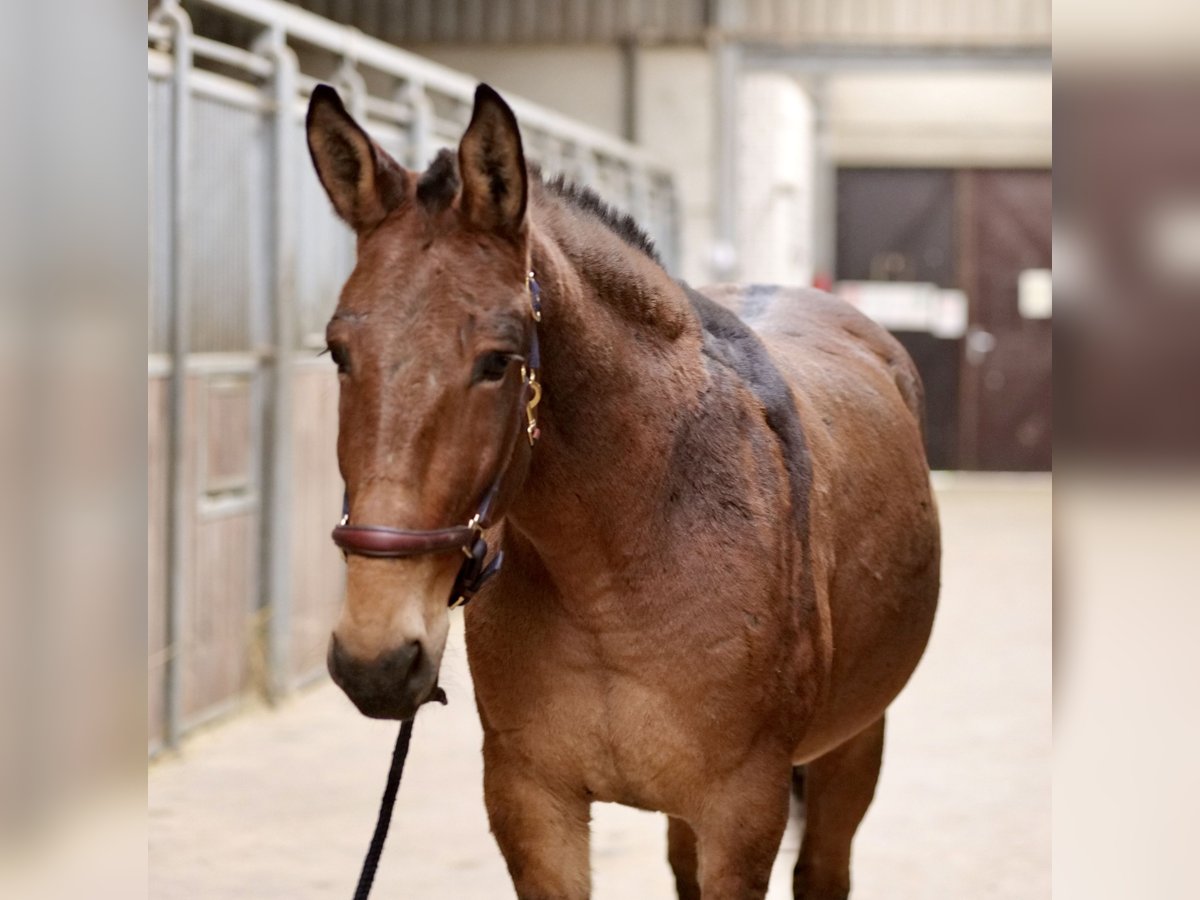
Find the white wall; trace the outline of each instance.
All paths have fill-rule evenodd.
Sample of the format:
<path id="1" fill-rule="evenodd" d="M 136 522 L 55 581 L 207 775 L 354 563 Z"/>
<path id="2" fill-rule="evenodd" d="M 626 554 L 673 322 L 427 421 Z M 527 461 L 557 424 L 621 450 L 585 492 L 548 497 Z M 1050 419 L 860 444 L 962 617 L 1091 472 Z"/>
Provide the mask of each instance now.
<path id="1" fill-rule="evenodd" d="M 828 90 L 833 158 L 843 165 L 913 165 L 963 167 L 1050 166 L 1052 148 L 1052 94 L 1050 73 L 996 73 L 947 72 L 932 74 L 846 74 L 829 80 Z"/>
<path id="2" fill-rule="evenodd" d="M 711 54 L 703 48 L 656 47 L 639 50 L 639 85 L 637 99 L 637 142 L 677 172 L 681 209 L 682 265 L 676 274 L 698 284 L 710 280 L 709 256 L 713 235 L 713 193 L 715 114 Z M 412 48 L 424 56 L 488 82 L 501 91 L 510 91 L 619 136 L 625 124 L 623 59 L 616 47 L 460 46 L 437 45 Z"/>
<path id="3" fill-rule="evenodd" d="M 511 47 L 432 45 L 414 48 L 415 52 L 488 83 L 502 92 L 509 91 L 615 135 L 621 135 L 623 127 L 623 79 L 621 54 L 617 47 L 572 46 L 568 47 L 538 46 Z"/>
<path id="4" fill-rule="evenodd" d="M 794 285 L 811 285 L 813 268 L 813 110 L 811 100 L 795 79 L 786 75 L 759 72 L 745 74 L 739 86 L 737 134 L 736 271 L 739 280 Z"/>
<path id="5" fill-rule="evenodd" d="M 714 203 L 716 115 L 712 56 L 708 51 L 698 48 L 646 48 L 639 57 L 640 81 L 637 102 L 637 141 L 676 172 L 681 211 L 682 264 L 677 275 L 698 286 L 711 280 L 711 253 L 714 237 Z"/>

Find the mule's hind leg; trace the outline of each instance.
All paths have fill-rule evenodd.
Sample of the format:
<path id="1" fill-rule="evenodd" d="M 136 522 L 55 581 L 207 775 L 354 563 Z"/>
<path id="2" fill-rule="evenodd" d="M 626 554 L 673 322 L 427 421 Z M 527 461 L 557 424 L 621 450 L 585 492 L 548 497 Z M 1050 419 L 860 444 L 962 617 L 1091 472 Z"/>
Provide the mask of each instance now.
<path id="1" fill-rule="evenodd" d="M 850 856 L 853 837 L 873 798 L 881 764 L 885 722 L 882 717 L 861 732 L 807 765 L 804 780 L 805 826 L 799 858 L 794 871 L 793 889 L 795 900 L 848 900 L 850 887 Z"/>
<path id="2" fill-rule="evenodd" d="M 689 825 L 681 819 L 668 816 L 668 859 L 675 877 L 678 900 L 700 900 L 701 895 L 698 878 L 697 853 L 697 839 L 695 833 Z"/>

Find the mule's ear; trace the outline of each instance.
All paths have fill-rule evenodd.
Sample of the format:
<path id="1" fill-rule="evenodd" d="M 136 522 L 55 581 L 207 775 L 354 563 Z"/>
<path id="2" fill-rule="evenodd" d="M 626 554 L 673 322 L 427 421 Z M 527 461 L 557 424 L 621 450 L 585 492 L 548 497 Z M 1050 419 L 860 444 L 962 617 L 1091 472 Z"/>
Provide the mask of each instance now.
<path id="1" fill-rule="evenodd" d="M 318 176 L 339 216 L 358 232 L 372 228 L 401 203 L 406 194 L 408 173 L 370 138 L 345 109 L 336 90 L 327 85 L 317 85 L 312 94 L 306 120 L 308 146 Z"/>
<path id="2" fill-rule="evenodd" d="M 524 227 L 528 193 L 528 176 L 519 129 L 514 113 L 496 91 L 486 84 L 480 84 L 476 91 L 472 118 L 459 146 L 459 166 L 462 183 L 462 209 L 469 221 L 482 228 L 513 236 L 519 235 Z"/>

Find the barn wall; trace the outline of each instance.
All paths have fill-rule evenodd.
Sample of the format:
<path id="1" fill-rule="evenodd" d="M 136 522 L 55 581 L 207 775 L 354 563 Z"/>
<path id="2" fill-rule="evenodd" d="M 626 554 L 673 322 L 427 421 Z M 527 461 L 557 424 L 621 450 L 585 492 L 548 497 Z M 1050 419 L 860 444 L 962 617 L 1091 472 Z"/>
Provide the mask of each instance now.
<path id="1" fill-rule="evenodd" d="M 747 281 L 797 285 L 811 285 L 813 276 L 813 216 L 815 205 L 813 194 L 813 102 L 796 79 L 779 73 L 745 73 L 739 87 L 736 225 L 739 278 Z"/>
<path id="2" fill-rule="evenodd" d="M 714 217 L 713 177 L 716 116 L 712 101 L 714 88 L 712 55 L 702 47 L 672 46 L 645 46 L 637 49 L 637 80 L 633 114 L 637 142 L 676 173 L 679 203 L 682 253 L 677 275 L 699 284 L 710 280 Z M 419 52 L 443 64 L 460 69 L 503 90 L 524 95 L 537 102 L 617 135 L 624 130 L 626 118 L 626 87 L 622 52 L 618 47 L 449 45 L 419 46 Z"/>
<path id="3" fill-rule="evenodd" d="M 1052 0 L 712 0 L 435 0 L 381 3 L 376 0 L 297 0 L 299 5 L 400 45 L 439 42 L 490 44 L 615 42 L 636 34 L 665 42 L 700 42 L 713 30 L 738 39 L 802 42 L 977 46 L 1049 43 Z"/>
<path id="4" fill-rule="evenodd" d="M 697 285 L 711 280 L 711 252 L 715 230 L 715 154 L 716 112 L 711 99 L 715 93 L 714 72 L 711 54 L 704 49 L 685 47 L 656 47 L 639 50 L 636 120 L 638 141 L 677 173 L 682 241 L 681 265 L 677 274 Z"/>
<path id="5" fill-rule="evenodd" d="M 828 96 L 833 160 L 839 165 L 968 167 L 973 166 L 999 166 L 1048 167 L 1052 156 L 1052 76 L 1047 72 L 969 72 L 843 74 L 828 81 Z"/>
<path id="6" fill-rule="evenodd" d="M 517 47 L 428 45 L 414 48 L 415 52 L 488 83 L 499 90 L 521 95 L 616 136 L 623 132 L 622 67 L 620 52 L 616 47 L 571 47 L 535 46 Z"/>

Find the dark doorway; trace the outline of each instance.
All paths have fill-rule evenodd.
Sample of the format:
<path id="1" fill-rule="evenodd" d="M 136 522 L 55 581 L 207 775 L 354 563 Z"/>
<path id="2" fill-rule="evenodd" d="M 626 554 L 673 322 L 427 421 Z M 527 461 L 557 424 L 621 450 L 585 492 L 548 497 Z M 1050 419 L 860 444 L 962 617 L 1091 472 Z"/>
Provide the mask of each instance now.
<path id="1" fill-rule="evenodd" d="M 955 224 L 955 174 L 949 170 L 841 169 L 838 176 L 836 271 L 838 280 L 928 282 L 944 288 L 958 288 Z M 919 368 L 926 391 L 926 445 L 930 466 L 936 469 L 960 469 L 960 395 L 961 339 L 938 338 L 927 331 L 892 330 Z"/>
<path id="2" fill-rule="evenodd" d="M 927 394 L 927 445 L 931 467 L 950 469 L 1038 470 L 1050 468 L 1050 319 L 1025 319 L 1018 308 L 1018 286 L 1023 270 L 1050 269 L 1050 174 L 1041 170 L 843 169 L 838 172 L 837 280 L 923 282 L 966 292 L 968 329 L 964 337 L 939 337 L 927 331 L 893 331 L 920 369 Z"/>

